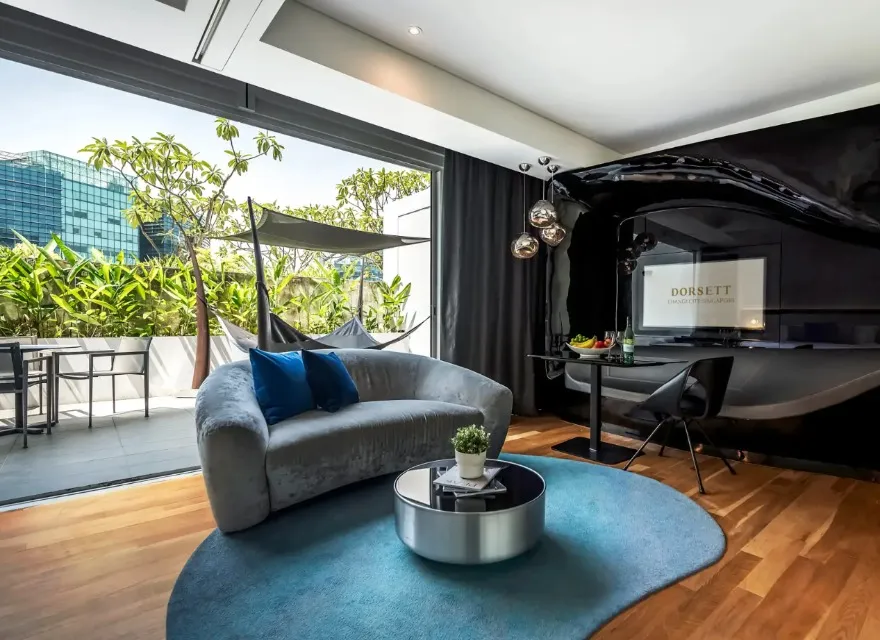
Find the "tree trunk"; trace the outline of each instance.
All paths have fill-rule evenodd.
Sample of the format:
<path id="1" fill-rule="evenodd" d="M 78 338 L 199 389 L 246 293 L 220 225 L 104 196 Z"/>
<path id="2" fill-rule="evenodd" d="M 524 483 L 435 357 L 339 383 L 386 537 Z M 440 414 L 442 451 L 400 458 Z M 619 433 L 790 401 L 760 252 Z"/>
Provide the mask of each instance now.
<path id="1" fill-rule="evenodd" d="M 209 373 L 210 367 L 210 348 L 209 317 L 202 273 L 199 265 L 194 247 L 189 246 L 190 259 L 193 266 L 193 272 L 196 288 L 196 317 L 197 323 L 196 352 L 192 385 L 192 389 L 198 389 Z"/>

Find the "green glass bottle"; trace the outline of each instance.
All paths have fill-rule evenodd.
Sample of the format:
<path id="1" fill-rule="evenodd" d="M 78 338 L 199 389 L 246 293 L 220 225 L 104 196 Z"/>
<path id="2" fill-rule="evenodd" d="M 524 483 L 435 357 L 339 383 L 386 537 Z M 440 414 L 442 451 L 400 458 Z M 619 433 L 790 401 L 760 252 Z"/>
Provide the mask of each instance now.
<path id="1" fill-rule="evenodd" d="M 627 316 L 627 322 L 624 334 L 622 347 L 623 353 L 623 360 L 624 364 L 633 364 L 635 357 L 635 336 L 632 327 L 630 318 Z"/>

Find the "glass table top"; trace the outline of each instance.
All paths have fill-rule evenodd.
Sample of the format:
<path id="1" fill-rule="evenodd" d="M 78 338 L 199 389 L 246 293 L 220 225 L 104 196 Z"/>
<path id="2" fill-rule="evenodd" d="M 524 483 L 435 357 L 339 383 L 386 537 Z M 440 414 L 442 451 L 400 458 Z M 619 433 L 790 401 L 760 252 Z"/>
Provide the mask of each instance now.
<path id="1" fill-rule="evenodd" d="M 527 357 L 556 362 L 596 366 L 626 368 L 634 368 L 654 366 L 661 366 L 669 364 L 686 364 L 688 361 L 660 358 L 642 358 L 636 357 L 633 363 L 624 363 L 621 357 L 609 357 L 604 355 L 595 357 L 582 357 L 577 354 L 569 352 L 561 354 L 529 354 Z"/>
<path id="2" fill-rule="evenodd" d="M 492 512 L 510 509 L 523 505 L 539 497 L 546 487 L 543 478 L 536 472 L 523 466 L 501 460 L 486 460 L 486 467 L 503 467 L 496 477 L 506 488 L 506 492 L 489 496 L 456 498 L 452 492 L 432 483 L 456 463 L 453 458 L 426 463 L 413 468 L 401 474 L 395 482 L 394 489 L 398 496 L 414 504 L 439 511 L 452 512 Z"/>

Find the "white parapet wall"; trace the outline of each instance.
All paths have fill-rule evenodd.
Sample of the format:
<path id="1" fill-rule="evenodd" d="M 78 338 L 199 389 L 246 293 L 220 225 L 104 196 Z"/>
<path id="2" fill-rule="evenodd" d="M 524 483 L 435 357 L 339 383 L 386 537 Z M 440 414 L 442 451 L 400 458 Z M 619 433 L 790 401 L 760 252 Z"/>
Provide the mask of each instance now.
<path id="1" fill-rule="evenodd" d="M 195 336 L 157 337 L 152 340 L 150 352 L 150 397 L 173 396 L 190 393 L 195 357 Z M 77 356 L 75 352 L 85 350 L 113 350 L 119 345 L 121 338 L 61 338 L 57 339 L 40 339 L 39 343 L 77 345 L 79 349 L 64 352 L 60 360 L 60 371 L 86 371 L 88 367 L 88 357 L 81 355 Z M 246 354 L 228 344 L 227 338 L 220 336 L 211 336 L 211 369 L 229 362 L 248 358 Z M 88 382 L 61 379 L 60 384 L 60 404 L 82 403 L 88 400 Z M 139 376 L 118 376 L 116 382 L 116 399 L 134 399 L 143 397 L 143 378 Z M 112 395 L 110 377 L 99 377 L 94 380 L 93 401 L 111 400 Z M 409 352 L 412 336 L 391 346 L 388 350 Z M 0 409 L 12 409 L 14 395 L 3 393 L 0 397 Z M 38 404 L 38 391 L 35 385 L 30 391 L 29 405 L 35 408 Z M 96 362 L 96 368 L 110 368 L 110 358 L 98 358 Z M 376 338 L 381 341 L 393 339 L 396 334 L 375 334 Z"/>
<path id="2" fill-rule="evenodd" d="M 404 283 L 411 283 L 412 287 L 410 297 L 404 309 L 408 322 L 419 323 L 431 314 L 431 242 L 383 251 L 383 279 L 390 283 L 395 275 L 399 275 Z M 431 238 L 431 191 L 428 189 L 390 203 L 384 208 L 384 233 L 398 235 Z M 414 353 L 427 356 L 431 353 L 429 321 L 410 337 L 410 350 Z"/>

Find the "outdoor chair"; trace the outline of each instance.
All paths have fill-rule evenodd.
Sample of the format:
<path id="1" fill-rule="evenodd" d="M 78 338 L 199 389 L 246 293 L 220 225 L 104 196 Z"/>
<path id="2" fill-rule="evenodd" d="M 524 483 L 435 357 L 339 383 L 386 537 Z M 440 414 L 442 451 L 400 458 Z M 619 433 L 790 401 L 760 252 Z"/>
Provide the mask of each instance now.
<path id="1" fill-rule="evenodd" d="M 42 361 L 47 361 L 50 356 L 46 356 L 39 358 L 24 359 L 20 346 L 20 341 L 3 340 L 4 349 L 0 350 L 0 394 L 15 394 L 15 423 L 12 429 L 0 431 L 3 434 L 16 433 L 19 427 L 22 434 L 23 448 L 27 448 L 27 435 L 28 393 L 30 386 L 38 385 L 42 394 L 42 384 L 49 384 L 49 378 L 47 373 L 43 371 L 29 371 L 27 366 L 38 362 L 42 365 Z"/>
<path id="2" fill-rule="evenodd" d="M 112 412 L 116 413 L 116 376 L 143 376 L 144 386 L 144 415 L 149 417 L 149 353 L 152 337 L 148 338 L 123 338 L 117 350 L 103 350 L 81 351 L 73 353 L 55 353 L 56 416 L 58 412 L 58 385 L 61 379 L 88 381 L 88 427 L 92 428 L 93 387 L 95 378 L 110 377 L 112 388 Z M 81 371 L 60 371 L 59 362 L 60 357 L 72 358 L 77 357 L 88 357 L 88 369 Z M 110 357 L 110 369 L 96 369 L 96 360 Z"/>
<path id="3" fill-rule="evenodd" d="M 49 385 L 50 381 L 44 365 L 52 356 L 39 356 L 22 352 L 25 364 L 25 369 L 28 373 L 30 383 L 38 385 L 38 393 L 39 413 L 43 413 L 44 398 L 43 384 Z M 32 345 L 37 344 L 38 338 L 34 336 L 17 336 L 12 338 L 0 338 L 0 344 L 8 344 L 12 342 L 16 342 L 20 345 Z M 7 367 L 0 367 L 0 377 L 4 374 L 10 374 L 11 370 Z M 38 371 L 30 371 L 30 366 L 36 366 Z"/>

